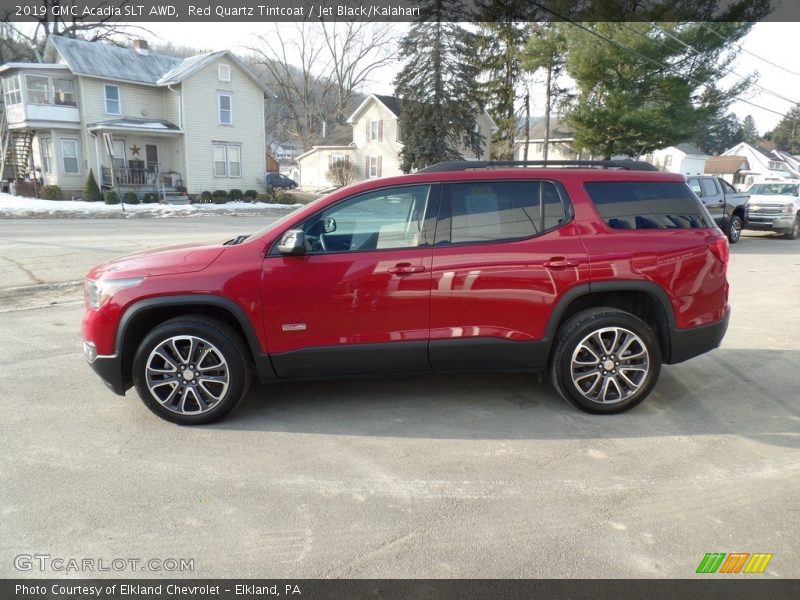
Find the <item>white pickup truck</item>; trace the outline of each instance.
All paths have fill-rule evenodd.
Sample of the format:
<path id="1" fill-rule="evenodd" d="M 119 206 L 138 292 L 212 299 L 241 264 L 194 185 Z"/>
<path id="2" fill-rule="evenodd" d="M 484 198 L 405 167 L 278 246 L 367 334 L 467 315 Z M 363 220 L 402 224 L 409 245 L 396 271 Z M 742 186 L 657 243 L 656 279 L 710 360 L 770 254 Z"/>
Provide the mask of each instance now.
<path id="1" fill-rule="evenodd" d="M 800 180 L 787 180 L 779 182 L 765 182 L 755 183 L 749 188 L 750 198 L 745 228 L 754 230 L 771 231 L 782 234 L 788 239 L 798 239 L 800 235 Z"/>

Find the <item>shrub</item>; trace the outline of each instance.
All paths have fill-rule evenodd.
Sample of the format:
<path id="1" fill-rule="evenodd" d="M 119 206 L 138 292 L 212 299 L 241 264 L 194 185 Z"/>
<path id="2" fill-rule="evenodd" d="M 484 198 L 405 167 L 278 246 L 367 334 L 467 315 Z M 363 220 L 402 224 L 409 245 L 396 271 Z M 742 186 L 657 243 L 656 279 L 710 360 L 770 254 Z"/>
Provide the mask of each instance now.
<path id="1" fill-rule="evenodd" d="M 91 202 L 101 201 L 103 197 L 95 178 L 91 169 L 90 170 L 85 185 L 83 193 L 83 200 Z"/>
<path id="2" fill-rule="evenodd" d="M 157 193 L 153 192 L 148 192 L 144 194 L 143 199 L 143 203 L 158 203 L 159 201 L 159 197 Z"/>
<path id="3" fill-rule="evenodd" d="M 242 190 L 238 189 L 232 189 L 229 193 L 229 199 L 232 201 L 238 201 L 242 200 L 243 196 Z"/>
<path id="4" fill-rule="evenodd" d="M 218 190 L 213 191 L 213 200 L 215 204 L 225 204 L 228 200 L 228 192 L 224 190 Z"/>
<path id="5" fill-rule="evenodd" d="M 256 199 L 259 193 L 255 190 L 249 189 L 251 190 L 246 190 L 243 195 L 243 198 L 246 200 L 252 201 Z"/>
<path id="6" fill-rule="evenodd" d="M 258 195 L 257 200 L 261 202 L 272 203 L 277 204 L 292 205 L 297 203 L 296 197 L 284 190 L 272 188 L 269 188 L 266 193 Z"/>
<path id="7" fill-rule="evenodd" d="M 200 195 L 200 202 L 203 203 L 212 203 L 213 199 L 212 193 L 209 191 L 203 191 Z"/>
<path id="8" fill-rule="evenodd" d="M 354 182 L 358 179 L 358 171 L 354 164 L 353 164 L 348 161 L 340 161 L 333 164 L 328 170 L 326 176 L 328 180 L 338 187 L 342 187 L 350 184 Z"/>
<path id="9" fill-rule="evenodd" d="M 119 199 L 118 194 L 114 191 L 105 191 L 105 203 L 110 205 L 115 204 L 119 204 Z"/>
<path id="10" fill-rule="evenodd" d="M 124 194 L 123 198 L 124 203 L 131 204 L 139 204 L 139 198 L 137 193 L 129 191 Z"/>
<path id="11" fill-rule="evenodd" d="M 42 199 L 53 200 L 58 200 L 62 199 L 61 191 L 59 186 L 55 185 L 45 185 L 42 189 L 40 195 Z"/>

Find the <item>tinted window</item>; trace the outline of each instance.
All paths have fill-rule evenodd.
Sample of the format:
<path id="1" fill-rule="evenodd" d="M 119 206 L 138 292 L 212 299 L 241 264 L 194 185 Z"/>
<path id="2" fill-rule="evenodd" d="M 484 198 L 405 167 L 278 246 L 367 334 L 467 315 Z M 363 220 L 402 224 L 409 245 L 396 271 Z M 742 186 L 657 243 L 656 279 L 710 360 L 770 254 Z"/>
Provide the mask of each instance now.
<path id="1" fill-rule="evenodd" d="M 587 192 L 608 225 L 616 229 L 690 228 L 709 228 L 714 226 L 706 211 L 697 201 L 686 184 L 677 182 L 592 182 L 585 185 Z"/>
<path id="2" fill-rule="evenodd" d="M 483 242 L 526 238 L 558 226 L 567 220 L 567 215 L 557 190 L 553 183 L 531 181 L 458 183 L 450 186 L 451 243 Z"/>
<path id="3" fill-rule="evenodd" d="M 709 178 L 700 179 L 704 196 L 714 196 L 718 194 L 717 189 L 714 180 Z"/>
<path id="4" fill-rule="evenodd" d="M 306 234 L 309 252 L 340 252 L 415 247 L 420 244 L 430 186 L 420 185 L 382 189 L 353 197 L 331 206 L 308 220 L 302 227 Z"/>

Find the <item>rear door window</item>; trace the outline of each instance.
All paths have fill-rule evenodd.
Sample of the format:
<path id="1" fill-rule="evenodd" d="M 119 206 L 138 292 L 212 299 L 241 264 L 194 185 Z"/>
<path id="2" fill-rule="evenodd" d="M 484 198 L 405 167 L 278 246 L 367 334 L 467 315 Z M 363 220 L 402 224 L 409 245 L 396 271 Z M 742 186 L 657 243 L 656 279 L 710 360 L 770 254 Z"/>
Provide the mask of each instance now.
<path id="1" fill-rule="evenodd" d="M 714 224 L 705 208 L 697 200 L 685 183 L 677 182 L 646 182 L 605 181 L 585 183 L 585 188 L 606 223 L 613 229 L 680 229 L 713 228 Z"/>
<path id="2" fill-rule="evenodd" d="M 710 178 L 704 178 L 700 180 L 701 182 L 703 192 L 703 196 L 709 197 L 717 195 L 717 189 L 714 180 Z"/>
<path id="3" fill-rule="evenodd" d="M 568 220 L 568 210 L 557 187 L 551 181 L 490 181 L 452 184 L 448 186 L 449 212 L 443 220 L 442 227 L 443 239 L 449 234 L 449 242 L 453 244 L 507 241 L 528 238 L 556 228 Z"/>

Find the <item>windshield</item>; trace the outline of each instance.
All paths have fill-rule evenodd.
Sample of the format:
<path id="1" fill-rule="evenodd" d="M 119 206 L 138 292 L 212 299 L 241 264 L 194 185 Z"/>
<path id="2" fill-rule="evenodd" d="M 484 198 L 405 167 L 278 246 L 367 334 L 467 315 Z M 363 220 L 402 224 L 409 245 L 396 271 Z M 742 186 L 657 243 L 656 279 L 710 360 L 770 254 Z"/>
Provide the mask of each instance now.
<path id="1" fill-rule="evenodd" d="M 751 195 L 782 195 L 797 196 L 799 185 L 797 184 L 771 183 L 759 183 L 754 185 L 748 190 Z"/>

